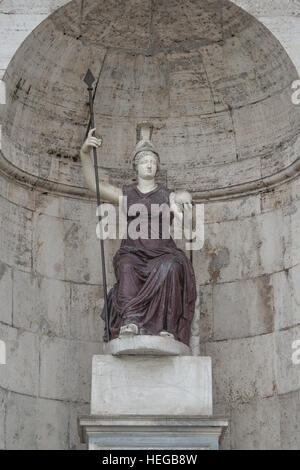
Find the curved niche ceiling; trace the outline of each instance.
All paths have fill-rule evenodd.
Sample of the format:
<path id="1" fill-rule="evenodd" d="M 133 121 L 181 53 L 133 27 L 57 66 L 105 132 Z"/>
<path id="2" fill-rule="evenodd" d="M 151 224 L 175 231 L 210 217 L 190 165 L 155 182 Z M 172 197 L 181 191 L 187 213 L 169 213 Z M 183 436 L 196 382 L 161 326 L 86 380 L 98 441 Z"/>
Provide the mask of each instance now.
<path id="1" fill-rule="evenodd" d="M 146 0 L 87 0 L 83 3 L 74 0 L 54 13 L 29 36 L 14 56 L 5 76 L 8 94 L 5 124 L 3 128 L 3 151 L 6 168 L 13 164 L 16 177 L 51 189 L 83 194 L 83 183 L 78 155 L 88 119 L 87 91 L 83 79 L 89 66 L 100 81 L 95 101 L 96 122 L 104 141 L 101 153 L 101 165 L 115 183 L 121 184 L 131 180 L 131 153 L 136 141 L 136 124 L 143 120 L 151 120 L 155 126 L 153 140 L 160 151 L 162 166 L 160 178 L 171 187 L 186 187 L 203 197 L 221 197 L 233 193 L 255 190 L 277 181 L 280 174 L 289 177 L 295 173 L 299 144 L 298 139 L 300 120 L 299 109 L 291 103 L 291 82 L 297 78 L 296 70 L 282 46 L 266 28 L 250 15 L 229 1 L 211 0 Z"/>

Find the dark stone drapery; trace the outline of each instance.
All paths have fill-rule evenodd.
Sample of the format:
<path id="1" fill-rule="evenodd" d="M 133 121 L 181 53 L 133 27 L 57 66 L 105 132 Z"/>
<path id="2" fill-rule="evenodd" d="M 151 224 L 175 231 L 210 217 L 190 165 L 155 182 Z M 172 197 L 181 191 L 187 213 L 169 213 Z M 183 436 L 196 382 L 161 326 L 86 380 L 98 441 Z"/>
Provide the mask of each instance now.
<path id="1" fill-rule="evenodd" d="M 134 240 L 128 236 L 122 242 L 120 248 L 115 255 L 113 261 L 117 282 L 108 294 L 110 340 L 118 337 L 121 326 L 131 323 L 138 325 L 141 334 L 157 335 L 163 330 L 172 333 L 177 340 L 189 345 L 191 325 L 194 313 L 196 295 L 195 278 L 192 264 L 183 251 L 178 248 L 172 238 L 162 239 L 162 215 L 160 213 L 158 223 L 154 228 L 159 226 L 159 232 L 156 239 L 142 237 Z M 141 193 L 135 185 L 123 186 L 123 195 L 127 197 L 127 205 L 128 209 L 134 204 L 144 204 L 148 211 L 148 236 L 151 232 L 151 204 L 165 204 L 169 206 L 169 195 L 171 191 L 160 185 L 150 192 L 145 194 Z M 128 224 L 138 215 L 131 217 L 127 216 Z M 101 316 L 104 320 L 104 310 Z"/>

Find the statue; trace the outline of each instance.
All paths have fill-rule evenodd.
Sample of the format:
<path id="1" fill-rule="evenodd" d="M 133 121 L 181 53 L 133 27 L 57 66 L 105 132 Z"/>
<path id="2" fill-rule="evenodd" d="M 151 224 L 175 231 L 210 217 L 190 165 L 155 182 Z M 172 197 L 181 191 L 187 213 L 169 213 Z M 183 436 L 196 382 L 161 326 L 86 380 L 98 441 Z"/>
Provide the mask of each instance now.
<path id="1" fill-rule="evenodd" d="M 129 236 L 121 241 L 121 245 L 113 259 L 113 264 L 117 282 L 108 294 L 109 332 L 110 340 L 127 335 L 158 335 L 173 338 L 189 346 L 191 325 L 194 314 L 196 295 L 195 278 L 192 264 L 183 251 L 178 248 L 171 237 L 167 238 L 162 237 L 162 221 L 160 215 L 158 236 L 154 239 L 148 237 L 133 239 Z M 141 138 L 135 148 L 132 161 L 133 167 L 137 174 L 138 184 L 125 185 L 121 188 L 100 180 L 102 198 L 108 202 L 123 205 L 124 196 L 126 196 L 128 209 L 134 204 L 140 203 L 145 205 L 151 214 L 151 204 L 167 204 L 173 216 L 182 221 L 183 211 L 192 222 L 193 215 L 192 196 L 186 191 L 172 191 L 154 181 L 159 168 L 160 160 L 158 152 L 151 140 L 151 126 L 144 124 L 141 128 Z M 93 147 L 99 148 L 103 141 L 94 135 L 95 129 L 91 129 L 80 153 L 86 182 L 90 190 L 96 193 L 96 187 L 92 155 Z M 107 341 L 107 331 L 104 340 Z"/>

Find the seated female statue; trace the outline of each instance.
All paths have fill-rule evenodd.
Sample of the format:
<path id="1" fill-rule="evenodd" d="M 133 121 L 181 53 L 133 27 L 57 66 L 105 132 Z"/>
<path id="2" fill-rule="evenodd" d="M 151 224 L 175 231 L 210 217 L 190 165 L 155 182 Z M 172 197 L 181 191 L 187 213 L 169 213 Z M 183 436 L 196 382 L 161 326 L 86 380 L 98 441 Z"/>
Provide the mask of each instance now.
<path id="1" fill-rule="evenodd" d="M 146 208 L 148 233 L 136 238 L 127 233 L 127 237 L 122 240 L 120 248 L 112 259 L 117 282 L 108 294 L 109 335 L 111 340 L 123 335 L 132 334 L 170 336 L 189 346 L 190 335 L 196 297 L 195 278 L 192 264 L 183 251 L 177 247 L 172 237 L 165 237 L 162 230 L 163 214 L 158 214 L 159 220 L 151 220 L 151 207 L 155 204 L 166 204 L 169 208 L 172 217 L 182 220 L 183 210 L 192 219 L 192 197 L 187 191 L 174 192 L 155 182 L 155 178 L 160 164 L 159 154 L 150 139 L 138 141 L 133 156 L 133 167 L 137 174 L 137 184 L 125 185 L 120 188 L 102 181 L 100 182 L 102 199 L 115 204 L 124 204 L 126 195 L 127 212 L 135 204 L 143 204 Z M 90 190 L 96 191 L 92 152 L 92 147 L 101 147 L 102 141 L 93 135 L 95 129 L 92 129 L 81 150 L 81 156 L 85 178 Z M 127 213 L 128 223 L 137 216 L 132 216 Z M 153 238 L 153 226 L 158 227 Z"/>

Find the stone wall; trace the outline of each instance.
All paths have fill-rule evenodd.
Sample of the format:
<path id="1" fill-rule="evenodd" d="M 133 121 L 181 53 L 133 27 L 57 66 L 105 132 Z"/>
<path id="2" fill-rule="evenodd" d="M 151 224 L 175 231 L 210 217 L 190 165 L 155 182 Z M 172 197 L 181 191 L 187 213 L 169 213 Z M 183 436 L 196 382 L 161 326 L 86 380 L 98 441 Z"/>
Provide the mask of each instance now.
<path id="1" fill-rule="evenodd" d="M 20 44 L 31 31 L 66 1 L 2 0 L 0 4 L 0 29 L 7 43 L 0 55 L 0 69 L 8 74 L 13 70 L 24 76 L 37 77 L 32 102 L 26 101 L 27 84 L 18 88 L 16 99 L 11 100 L 18 81 L 15 75 L 8 83 L 9 120 L 4 121 L 4 155 L 9 161 L 7 168 L 1 167 L 0 182 L 1 237 L 0 242 L 0 339 L 5 339 L 7 346 L 7 366 L 0 365 L 0 448 L 55 449 L 80 448 L 76 417 L 89 412 L 91 356 L 101 351 L 103 323 L 99 321 L 103 292 L 97 242 L 95 238 L 95 204 L 87 193 L 82 180 L 80 162 L 76 161 L 76 150 L 83 135 L 86 113 L 83 107 L 84 96 L 78 95 L 79 79 L 68 112 L 78 103 L 76 128 L 70 126 L 69 143 L 74 146 L 74 155 L 46 154 L 50 143 L 42 136 L 39 123 L 47 133 L 43 112 L 50 114 L 53 135 L 61 137 L 59 121 L 65 111 L 58 108 L 62 93 L 52 80 L 42 99 L 37 85 L 40 72 L 39 65 L 47 66 L 46 41 L 44 60 L 34 66 L 28 44 L 39 49 L 38 32 L 32 33 L 27 44 Z M 300 448 L 300 370 L 291 361 L 293 340 L 300 339 L 299 256 L 299 208 L 300 184 L 295 172 L 288 173 L 289 165 L 298 160 L 297 115 L 288 101 L 290 80 L 297 77 L 292 65 L 280 54 L 282 70 L 287 71 L 283 107 L 274 99 L 268 111 L 268 120 L 273 118 L 278 132 L 268 133 L 269 122 L 264 126 L 264 110 L 258 125 L 254 113 L 251 139 L 241 115 L 237 120 L 241 128 L 240 135 L 250 150 L 236 163 L 235 145 L 222 140 L 222 133 L 212 133 L 217 153 L 208 152 L 209 138 L 202 135 L 211 133 L 207 117 L 200 133 L 202 178 L 198 197 L 205 201 L 205 244 L 202 251 L 193 255 L 200 299 L 201 329 L 201 353 L 213 356 L 215 414 L 230 417 L 231 426 L 222 444 L 223 448 Z M 234 2 L 256 17 L 271 30 L 285 48 L 299 71 L 300 11 L 298 1 L 240 0 Z M 247 173 L 249 182 L 266 177 L 275 178 L 285 166 L 288 171 L 277 186 L 245 187 L 243 195 L 226 193 L 232 183 L 238 185 Z M 106 148 L 105 155 L 119 181 L 128 178 L 131 164 L 117 160 L 119 154 L 116 148 Z M 179 132 L 167 135 L 163 127 L 155 132 L 160 146 L 169 139 L 163 150 L 178 158 L 178 139 L 183 139 Z M 115 133 L 126 147 L 128 156 L 135 138 L 135 120 L 125 133 L 121 124 Z M 260 148 L 262 132 L 269 146 L 274 133 L 281 138 L 285 137 L 290 146 L 276 150 Z M 180 99 L 177 108 L 179 122 L 186 107 L 184 85 L 179 81 L 174 88 Z M 171 169 L 166 158 L 164 178 L 174 185 L 177 169 Z M 21 130 L 32 128 L 32 118 L 37 126 L 37 144 L 41 143 L 43 158 L 37 145 L 32 148 L 35 136 Z M 193 169 L 191 165 L 184 173 L 189 180 L 190 188 L 194 190 Z M 108 259 L 112 258 L 118 244 L 110 241 L 107 245 Z M 279 76 L 270 71 L 272 92 L 278 87 Z M 28 47 L 28 63 L 17 58 Z M 113 142 L 108 118 L 106 142 Z M 109 285 L 114 281 L 111 265 L 108 261 Z M 8 122 L 14 130 L 13 138 L 6 136 Z M 189 138 L 195 134 L 192 127 L 187 126 Z M 211 106 L 210 100 L 202 99 L 209 110 Z M 2 105 L 0 111 L 5 118 L 7 112 Z M 49 176 L 55 183 L 46 186 Z M 58 64 L 57 56 L 53 55 L 54 65 Z M 12 56 L 18 48 L 18 53 L 11 63 Z M 72 51 L 76 47 L 69 38 Z M 231 135 L 229 123 L 225 130 Z M 223 194 L 216 192 L 221 185 Z M 235 67 L 236 74 L 244 72 Z M 214 126 L 220 132 L 220 123 Z"/>
<path id="2" fill-rule="evenodd" d="M 300 411 L 300 368 L 292 363 L 292 343 L 300 337 L 299 281 L 300 277 L 299 254 L 300 226 L 299 209 L 300 183 L 297 179 L 290 183 L 282 185 L 274 190 L 228 202 L 207 203 L 206 208 L 206 242 L 203 250 L 195 256 L 199 286 L 202 324 L 201 331 L 201 352 L 213 357 L 214 397 L 215 411 L 230 418 L 230 429 L 223 443 L 223 448 L 244 449 L 299 449 L 300 443 L 299 415 Z"/>
<path id="3" fill-rule="evenodd" d="M 58 8 L 67 4 L 71 0 L 2 0 L 0 3 L 0 24 L 1 38 L 5 43 L 6 47 L 1 50 L 0 59 L 0 77 L 1 79 L 8 65 L 14 54 L 23 41 L 33 30 L 37 26 L 53 12 Z M 300 8 L 298 0 L 233 0 L 233 2 L 254 16 L 266 26 L 277 38 L 285 48 L 299 71 L 300 67 L 298 48 L 298 42 L 296 38 L 300 31 Z"/>

